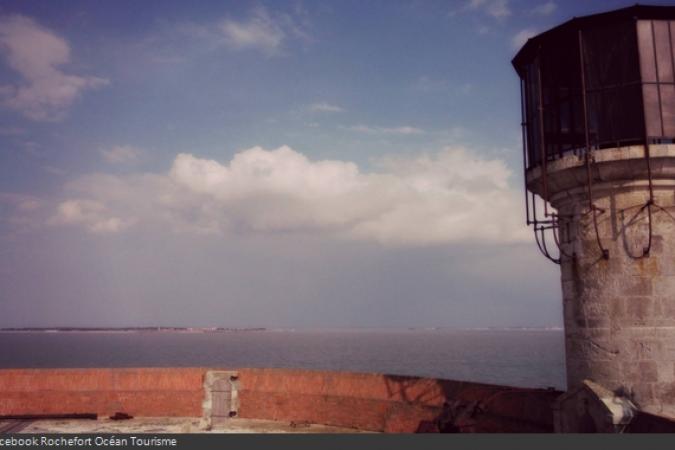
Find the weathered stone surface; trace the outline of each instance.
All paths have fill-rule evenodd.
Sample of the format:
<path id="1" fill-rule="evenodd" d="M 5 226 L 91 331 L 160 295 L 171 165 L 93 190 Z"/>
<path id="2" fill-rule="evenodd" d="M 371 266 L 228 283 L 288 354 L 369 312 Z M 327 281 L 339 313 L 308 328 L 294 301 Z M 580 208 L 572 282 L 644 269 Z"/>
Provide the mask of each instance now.
<path id="1" fill-rule="evenodd" d="M 657 363 L 653 361 L 641 361 L 636 363 L 626 362 L 623 363 L 622 371 L 627 377 L 641 382 L 648 383 L 657 382 L 658 378 Z"/>
<path id="2" fill-rule="evenodd" d="M 595 164 L 593 168 L 593 204 L 598 208 L 594 214 L 589 207 L 585 166 L 575 157 L 565 157 L 549 164 L 547 178 L 552 181 L 550 192 L 552 205 L 564 219 L 559 233 L 567 249 L 574 249 L 574 257 L 561 257 L 561 279 L 566 337 L 568 389 L 575 389 L 586 379 L 592 380 L 612 390 L 629 393 L 631 399 L 642 408 L 652 412 L 675 411 L 675 347 L 675 145 L 651 145 L 654 205 L 648 206 L 649 188 L 643 147 L 598 150 L 594 152 Z M 528 188 L 537 192 L 541 173 L 540 168 L 528 172 Z M 609 259 L 603 259 L 600 245 L 609 252 Z"/>
<path id="3" fill-rule="evenodd" d="M 621 432 L 635 417 L 637 409 L 633 402 L 623 394 L 618 394 L 608 390 L 603 386 L 585 379 L 580 386 L 567 392 L 557 399 L 554 405 L 555 432 L 595 432 L 610 433 Z"/>

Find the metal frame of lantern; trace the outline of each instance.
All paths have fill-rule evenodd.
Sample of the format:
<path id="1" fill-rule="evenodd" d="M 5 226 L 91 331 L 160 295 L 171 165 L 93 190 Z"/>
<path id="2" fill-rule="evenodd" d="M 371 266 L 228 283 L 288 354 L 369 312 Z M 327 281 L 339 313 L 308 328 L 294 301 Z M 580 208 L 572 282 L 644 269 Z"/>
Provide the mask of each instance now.
<path id="1" fill-rule="evenodd" d="M 558 215 L 549 205 L 548 160 L 555 158 L 556 154 L 547 152 L 544 119 L 545 110 L 541 69 L 541 45 L 538 46 L 536 59 L 537 63 L 536 102 L 527 97 L 533 93 L 527 89 L 525 76 L 520 75 L 521 107 L 521 122 L 523 146 L 523 162 L 526 211 L 526 224 L 532 226 L 538 248 L 547 258 L 555 263 L 560 264 L 562 258 L 574 258 L 576 254 L 565 251 L 559 237 L 560 224 L 570 218 Z M 607 147 L 606 143 L 600 147 L 602 143 L 592 144 L 590 137 L 588 95 L 593 94 L 600 95 L 617 88 L 614 86 L 602 86 L 589 89 L 587 85 L 586 72 L 588 68 L 585 56 L 584 34 L 580 25 L 576 30 L 579 61 L 583 126 L 583 144 L 573 151 L 583 157 L 586 174 L 585 187 L 588 200 L 588 209 L 584 214 L 591 214 L 598 249 L 603 259 L 609 259 L 609 251 L 603 246 L 598 229 L 598 218 L 606 211 L 594 204 L 593 185 L 594 149 Z M 640 104 L 643 123 L 643 132 L 641 137 L 635 137 L 625 142 L 617 140 L 615 147 L 626 145 L 641 145 L 644 149 L 644 159 L 647 170 L 648 192 L 648 200 L 639 209 L 635 217 L 646 210 L 648 226 L 648 237 L 647 242 L 640 255 L 630 255 L 636 259 L 648 257 L 652 246 L 653 235 L 652 216 L 655 210 L 664 212 L 675 221 L 674 216 L 664 207 L 655 203 L 654 194 L 650 145 L 651 141 L 658 143 L 671 141 L 675 142 L 674 138 L 658 137 L 650 137 L 645 100 L 644 85 L 656 85 L 658 95 L 660 120 L 663 127 L 663 108 L 661 104 L 661 84 L 675 84 L 675 81 L 661 81 L 657 76 L 656 81 L 645 80 L 642 76 L 637 81 L 621 84 L 622 88 L 640 86 Z M 528 124 L 527 106 L 537 104 L 536 116 L 538 132 L 540 179 L 540 193 L 528 192 L 527 185 L 527 172 L 530 167 L 530 157 L 536 156 L 528 147 L 528 139 L 533 137 L 528 133 Z M 668 29 L 671 37 L 671 62 L 675 76 L 675 30 L 671 30 L 675 22 L 671 22 Z M 654 61 L 658 65 L 656 38 L 653 23 L 655 19 L 648 19 L 652 21 L 651 30 L 651 44 Z M 547 242 L 547 233 L 551 234 L 558 251 L 557 256 L 551 252 L 552 247 Z M 537 208 L 537 196 L 543 201 L 543 212 Z M 635 38 L 638 39 L 637 24 L 638 19 L 634 16 L 634 22 L 636 27 Z M 640 43 L 636 41 L 639 59 Z M 564 152 L 559 150 L 560 156 Z"/>

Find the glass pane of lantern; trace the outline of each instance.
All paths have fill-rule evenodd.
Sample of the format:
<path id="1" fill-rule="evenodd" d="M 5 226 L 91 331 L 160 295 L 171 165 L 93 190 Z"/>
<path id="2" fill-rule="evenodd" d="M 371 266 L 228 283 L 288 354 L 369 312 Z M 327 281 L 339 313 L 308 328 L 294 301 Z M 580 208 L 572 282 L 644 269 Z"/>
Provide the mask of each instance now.
<path id="1" fill-rule="evenodd" d="M 659 81 L 664 82 L 673 82 L 673 67 L 672 54 L 670 46 L 670 39 L 668 22 L 664 21 L 653 21 L 656 52 L 656 61 Z"/>
<path id="2" fill-rule="evenodd" d="M 602 92 L 599 98 L 598 108 L 598 145 L 601 147 L 614 147 L 618 140 L 617 136 L 619 131 L 617 124 L 617 117 L 623 110 L 622 99 L 619 97 L 617 89 L 609 89 Z"/>
<path id="3" fill-rule="evenodd" d="M 616 141 L 625 143 L 641 141 L 644 137 L 644 123 L 641 110 L 642 104 L 642 90 L 640 85 L 629 85 L 617 89 L 617 94 L 619 106 L 614 112 L 615 118 L 615 123 Z"/>
<path id="4" fill-rule="evenodd" d="M 675 138 L 675 85 L 667 84 L 662 84 L 660 88 L 661 90 L 661 96 L 662 110 L 664 134 L 664 137 Z"/>
<path id="5" fill-rule="evenodd" d="M 662 136 L 662 130 L 660 116 L 659 101 L 657 87 L 657 85 L 643 85 L 643 96 L 645 112 L 645 117 L 647 129 L 647 135 L 650 137 L 658 137 Z"/>
<path id="6" fill-rule="evenodd" d="M 622 23 L 604 25 L 600 27 L 595 27 L 584 30 L 582 38 L 583 42 L 586 79 L 586 84 L 589 89 L 594 89 L 600 87 L 611 86 L 640 80 L 639 68 L 636 63 L 637 51 L 634 23 Z"/>
<path id="7" fill-rule="evenodd" d="M 656 67 L 655 63 L 652 30 L 652 25 L 651 21 L 646 21 L 642 20 L 637 22 L 639 52 L 640 56 L 640 63 L 642 79 L 643 81 L 652 82 L 656 82 Z"/>
<path id="8" fill-rule="evenodd" d="M 603 29 L 592 29 L 583 33 L 584 56 L 586 76 L 586 84 L 587 88 L 592 89 L 617 83 L 617 79 L 621 79 L 620 75 L 611 70 L 612 54 L 612 42 L 608 39 L 614 39 L 613 35 L 608 37 L 607 30 Z"/>
<path id="9" fill-rule="evenodd" d="M 559 105 L 560 111 L 560 133 L 569 133 L 571 126 L 571 105 L 569 99 L 562 99 Z"/>
<path id="10" fill-rule="evenodd" d="M 587 95 L 588 111 L 588 128 L 590 145 L 593 147 L 599 145 L 600 134 L 599 131 L 601 127 L 601 120 L 603 113 L 601 109 L 603 104 L 602 101 L 602 92 L 592 92 Z"/>
<path id="11" fill-rule="evenodd" d="M 575 95 L 572 99 L 573 109 L 572 107 L 574 122 L 574 132 L 577 137 L 575 141 L 580 145 L 577 146 L 583 146 L 583 140 L 584 140 L 581 136 L 584 131 L 583 114 L 583 103 L 581 95 Z"/>
<path id="12" fill-rule="evenodd" d="M 531 167 L 539 164 L 541 160 L 540 132 L 539 107 L 539 93 L 538 70 L 537 60 L 527 66 L 526 77 L 526 95 L 527 109 L 526 107 L 527 116 L 528 160 Z"/>

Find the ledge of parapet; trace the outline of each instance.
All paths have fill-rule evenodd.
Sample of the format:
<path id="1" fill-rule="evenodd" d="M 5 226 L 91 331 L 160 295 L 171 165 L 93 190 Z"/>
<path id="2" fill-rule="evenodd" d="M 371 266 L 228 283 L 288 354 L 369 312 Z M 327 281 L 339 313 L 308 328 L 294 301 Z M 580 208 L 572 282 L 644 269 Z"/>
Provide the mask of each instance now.
<path id="1" fill-rule="evenodd" d="M 211 370 L 236 372 L 236 383 L 232 384 L 238 400 L 237 419 L 276 422 L 292 428 L 301 428 L 312 424 L 364 431 L 409 433 L 418 432 L 553 432 L 553 403 L 564 393 L 553 389 L 523 388 L 462 381 L 381 374 L 291 369 L 181 368 L 0 369 L 0 416 L 67 414 L 94 414 L 104 421 L 120 412 L 136 419 L 159 417 L 189 418 L 198 424 L 204 413 L 203 404 L 207 396 L 207 375 Z M 659 414 L 640 410 L 625 432 L 675 432 L 675 421 Z"/>
<path id="2" fill-rule="evenodd" d="M 143 368 L 93 369 L 0 369 L 0 415 L 35 415 L 89 413 L 104 419 L 120 412 L 132 417 L 203 417 L 209 383 L 204 383 L 210 371 L 236 371 L 236 382 L 224 397 L 237 400 L 236 418 L 268 420 L 300 424 L 308 423 L 370 431 L 403 432 L 454 430 L 460 432 L 549 432 L 553 430 L 551 404 L 561 392 L 550 389 L 523 388 L 450 380 L 369 373 L 358 373 L 293 369 Z"/>

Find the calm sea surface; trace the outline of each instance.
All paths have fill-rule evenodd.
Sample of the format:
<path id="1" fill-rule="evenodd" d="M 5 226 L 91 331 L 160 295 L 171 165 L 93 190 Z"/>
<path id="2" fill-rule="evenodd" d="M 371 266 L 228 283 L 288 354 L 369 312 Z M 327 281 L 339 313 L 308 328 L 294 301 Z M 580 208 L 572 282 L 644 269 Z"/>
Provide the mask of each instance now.
<path id="1" fill-rule="evenodd" d="M 115 333 L 0 333 L 0 368 L 83 367 L 151 367 L 174 366 L 252 367 L 300 368 L 382 373 L 455 379 L 529 387 L 565 387 L 563 331 L 487 330 L 372 330 L 342 330 L 302 331 L 280 330 L 207 333 L 153 332 Z"/>

